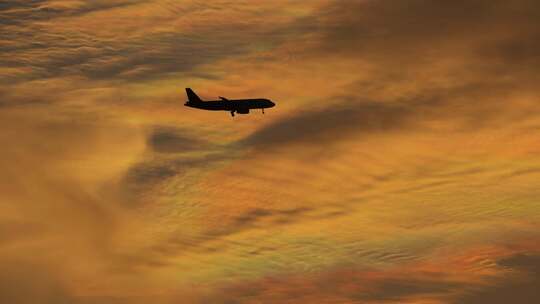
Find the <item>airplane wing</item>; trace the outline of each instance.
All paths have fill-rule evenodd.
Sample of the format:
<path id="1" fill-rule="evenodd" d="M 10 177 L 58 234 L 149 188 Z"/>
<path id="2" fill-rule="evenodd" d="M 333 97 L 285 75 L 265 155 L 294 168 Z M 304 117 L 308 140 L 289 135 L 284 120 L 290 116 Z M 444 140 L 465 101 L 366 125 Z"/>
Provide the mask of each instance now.
<path id="1" fill-rule="evenodd" d="M 221 100 L 226 101 L 230 101 L 226 98 L 221 96 L 218 96 Z"/>

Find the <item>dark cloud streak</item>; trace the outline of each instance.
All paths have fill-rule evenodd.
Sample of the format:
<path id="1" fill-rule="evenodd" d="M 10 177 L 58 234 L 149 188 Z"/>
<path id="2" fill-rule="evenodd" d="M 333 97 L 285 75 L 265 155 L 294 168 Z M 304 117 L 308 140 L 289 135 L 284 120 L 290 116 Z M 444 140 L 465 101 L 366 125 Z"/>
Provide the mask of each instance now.
<path id="1" fill-rule="evenodd" d="M 409 122 L 408 120 L 413 114 L 412 109 L 406 106 L 395 104 L 387 104 L 368 101 L 360 102 L 353 96 L 338 98 L 345 101 L 337 105 L 331 105 L 318 110 L 308 110 L 293 114 L 280 120 L 277 120 L 261 129 L 257 130 L 239 143 L 248 147 L 256 147 L 265 148 L 293 144 L 315 144 L 321 142 L 330 142 L 349 137 L 352 134 L 357 134 L 363 132 L 393 131 L 398 129 Z"/>
<path id="2" fill-rule="evenodd" d="M 491 304 L 514 303 L 519 304 L 536 303 L 540 302 L 540 294 L 538 291 L 540 287 L 540 255 L 535 255 L 519 254 L 497 261 L 501 267 L 505 267 L 513 271 L 509 275 L 502 279 L 497 280 L 492 286 L 481 288 L 477 288 L 477 290 L 469 293 L 456 301 L 454 303 L 469 304 Z"/>

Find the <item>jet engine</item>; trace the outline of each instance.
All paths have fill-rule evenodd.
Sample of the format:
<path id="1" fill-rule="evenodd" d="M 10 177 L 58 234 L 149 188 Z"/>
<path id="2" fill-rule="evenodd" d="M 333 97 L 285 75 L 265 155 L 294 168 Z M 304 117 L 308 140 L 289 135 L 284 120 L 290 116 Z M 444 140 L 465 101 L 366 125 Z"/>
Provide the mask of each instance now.
<path id="1" fill-rule="evenodd" d="M 250 108 L 239 108 L 236 112 L 240 114 L 248 114 L 250 110 L 248 109 Z"/>

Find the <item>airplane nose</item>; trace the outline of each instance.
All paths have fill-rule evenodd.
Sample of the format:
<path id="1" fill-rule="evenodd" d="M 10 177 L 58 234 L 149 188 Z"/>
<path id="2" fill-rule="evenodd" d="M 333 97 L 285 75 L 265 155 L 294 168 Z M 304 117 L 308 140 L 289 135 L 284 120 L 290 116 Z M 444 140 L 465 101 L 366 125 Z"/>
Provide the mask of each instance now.
<path id="1" fill-rule="evenodd" d="M 269 107 L 274 107 L 275 105 L 275 103 L 269 100 L 268 103 L 269 103 Z"/>

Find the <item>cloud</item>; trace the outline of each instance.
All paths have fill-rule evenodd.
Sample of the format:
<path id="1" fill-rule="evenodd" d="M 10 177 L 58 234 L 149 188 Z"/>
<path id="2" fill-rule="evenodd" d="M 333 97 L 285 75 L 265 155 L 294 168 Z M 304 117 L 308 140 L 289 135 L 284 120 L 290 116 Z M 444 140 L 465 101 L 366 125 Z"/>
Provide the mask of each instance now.
<path id="1" fill-rule="evenodd" d="M 258 224 L 262 224 L 266 227 L 270 226 L 296 222 L 300 219 L 305 217 L 306 214 L 313 210 L 307 207 L 299 207 L 297 208 L 278 210 L 259 208 L 249 210 L 237 216 L 233 220 L 233 224 L 228 229 L 230 232 L 235 233 L 252 227 Z"/>
<path id="2" fill-rule="evenodd" d="M 358 295 L 358 300 L 381 301 L 403 301 L 409 298 L 432 298 L 443 297 L 449 294 L 451 294 L 463 288 L 463 283 L 459 282 L 446 282 L 442 280 L 433 279 L 429 280 L 405 278 L 398 279 L 389 279 L 381 281 L 380 283 L 373 292 L 369 292 L 363 295 Z"/>
<path id="3" fill-rule="evenodd" d="M 209 145 L 199 138 L 196 138 L 184 135 L 185 131 L 175 129 L 171 128 L 158 128 L 154 129 L 148 139 L 148 145 L 155 151 L 161 153 L 178 153 L 187 152 L 195 150 L 199 150 L 204 148 Z"/>
<path id="4" fill-rule="evenodd" d="M 405 125 L 411 123 L 410 119 L 414 114 L 412 110 L 406 106 L 395 104 L 387 104 L 367 101 L 359 102 L 356 96 L 337 97 L 341 102 L 337 104 L 325 106 L 321 109 L 313 110 L 302 110 L 264 126 L 240 141 L 240 144 L 249 147 L 256 147 L 265 148 L 276 146 L 295 144 L 295 145 L 316 144 L 322 141 L 327 142 L 337 141 L 344 138 L 365 133 L 392 131 L 398 130 Z"/>
<path id="5" fill-rule="evenodd" d="M 69 17 L 121 7 L 141 2 L 140 0 L 119 0 L 107 1 L 99 0 L 88 3 L 77 1 L 69 1 L 39 0 L 25 1 L 15 0 L 8 3 L 2 3 L 0 7 L 0 24 L 12 24 L 19 25 L 22 23 L 41 20 L 47 20 L 64 17 Z"/>
<path id="6" fill-rule="evenodd" d="M 43 225 L 32 223 L 27 221 L 8 219 L 2 219 L 0 222 L 0 243 L 9 244 L 12 242 L 30 240 L 37 236 L 40 236 L 44 231 Z"/>
<path id="7" fill-rule="evenodd" d="M 108 303 L 164 303 L 291 302 L 450 302 L 456 298 L 471 302 L 506 296 L 493 289 L 531 291 L 536 281 L 535 255 L 528 255 L 502 260 L 495 253 L 457 259 L 456 265 L 445 265 L 458 254 L 482 243 L 498 247 L 526 234 L 537 240 L 535 216 L 538 114 L 538 4 L 534 1 L 429 1 L 425 0 L 309 1 L 281 0 L 277 2 L 151 0 L 145 1 L 13 1 L 0 4 L 0 128 L 0 168 L 0 243 L 7 249 L 0 256 L 0 288 L 3 302 Z M 266 96 L 279 104 L 266 115 L 231 116 L 192 110 L 188 113 L 178 102 L 184 85 L 232 96 Z M 501 279 L 497 275 L 505 271 L 513 274 Z"/>
<path id="8" fill-rule="evenodd" d="M 519 49 L 530 45 L 530 43 L 523 44 L 523 36 L 538 35 L 538 29 L 534 26 L 539 6 L 535 0 L 521 0 L 511 4 L 502 0 L 494 1 L 481 0 L 471 1 L 461 0 L 449 2 L 443 1 L 410 0 L 397 3 L 384 0 L 382 1 L 363 1 L 359 2 L 333 1 L 313 17 L 325 26 L 321 27 L 323 48 L 318 51 L 322 52 L 335 51 L 361 57 L 366 55 L 383 60 L 406 59 L 412 63 L 423 63 L 422 58 L 410 57 L 411 52 L 418 55 L 419 53 L 446 56 L 450 55 L 444 50 L 476 50 L 490 42 L 508 42 Z M 462 41 L 469 41 L 470 45 L 462 46 L 453 44 Z M 515 55 L 506 57 L 513 61 L 522 60 Z M 506 48 L 495 48 L 496 53 Z M 498 32 L 494 29 L 507 30 Z M 311 22 L 308 18 L 304 22 Z M 391 54 L 398 57 L 387 56 Z"/>
<path id="9" fill-rule="evenodd" d="M 281 303 L 292 300 L 299 302 L 308 302 L 315 301 L 325 303 L 354 303 L 358 302 L 375 303 L 429 301 L 437 302 L 448 297 L 465 286 L 463 282 L 446 278 L 437 278 L 432 274 L 427 274 L 410 269 L 406 272 L 379 271 L 368 269 L 361 269 L 353 267 L 338 267 L 329 270 L 312 272 L 301 275 L 295 274 L 286 274 L 279 276 L 270 276 L 253 281 L 249 281 L 244 284 L 232 284 L 224 287 L 204 300 L 215 303 L 228 303 L 233 300 L 237 303 L 250 303 L 254 300 L 260 300 L 266 303 Z"/>
<path id="10" fill-rule="evenodd" d="M 257 231 L 259 229 L 275 229 L 281 225 L 292 224 L 298 224 L 298 221 L 306 218 L 306 215 L 313 209 L 305 207 L 287 209 L 266 209 L 260 208 L 248 210 L 236 216 L 230 217 L 223 217 L 223 221 L 219 227 L 207 230 L 196 235 L 187 235 L 180 231 L 163 241 L 155 245 L 138 252 L 137 256 L 154 258 L 155 261 L 166 261 L 173 258 L 178 255 L 193 253 L 222 253 L 234 246 L 236 242 L 229 240 L 234 236 L 241 233 Z M 245 249 L 249 255 L 256 255 L 277 249 L 270 245 L 263 245 Z"/>
<path id="11" fill-rule="evenodd" d="M 394 132 L 421 131 L 427 132 L 438 131 L 437 127 L 432 127 L 429 122 L 438 121 L 450 121 L 453 131 L 466 130 L 478 130 L 482 128 L 494 128 L 504 126 L 506 120 L 500 121 L 500 115 L 514 115 L 517 120 L 531 115 L 531 110 L 515 109 L 508 110 L 506 86 L 480 82 L 448 88 L 436 88 L 404 98 L 396 98 L 389 101 L 374 101 L 365 99 L 359 94 L 339 95 L 312 102 L 318 106 L 305 105 L 301 108 L 293 110 L 287 116 L 277 119 L 255 131 L 239 141 L 240 146 L 260 148 L 264 149 L 274 147 L 295 145 L 302 146 L 317 145 L 321 142 L 329 143 Z M 490 103 L 463 103 L 466 98 L 487 98 L 493 98 Z M 352 92 L 358 91 L 362 84 L 355 84 L 350 87 Z M 329 99 L 334 102 L 320 106 Z"/>
<path id="12" fill-rule="evenodd" d="M 197 1 L 189 1 L 180 5 L 163 1 L 116 1 L 112 2 L 99 1 L 90 3 L 74 2 L 72 6 L 62 2 L 39 1 L 35 2 L 20 1 L 5 6 L 1 13 L 3 18 L 0 24 L 7 34 L 2 40 L 0 63 L 9 68 L 3 76 L 0 72 L 0 82 L 14 82 L 53 77 L 80 76 L 94 80 L 139 81 L 163 78 L 180 74 L 214 78 L 217 76 L 195 71 L 196 67 L 252 52 L 254 44 L 264 44 L 269 49 L 292 34 L 285 31 L 275 31 L 276 25 L 259 18 L 255 13 L 244 8 L 245 4 L 225 2 L 233 9 L 215 10 L 215 5 L 204 4 Z M 284 28 L 288 21 L 281 21 L 280 27 Z M 103 32 L 102 23 L 108 30 Z"/>
<path id="13" fill-rule="evenodd" d="M 197 136 L 188 134 L 185 130 L 166 127 L 157 127 L 147 135 L 146 142 L 147 150 L 140 160 L 130 166 L 124 173 L 115 191 L 125 198 L 124 202 L 129 206 L 134 207 L 151 201 L 162 195 L 169 196 L 169 184 L 180 181 L 187 185 L 192 185 L 197 181 L 196 174 L 217 167 L 238 157 L 238 153 L 227 147 L 216 145 L 201 139 Z"/>
<path id="14" fill-rule="evenodd" d="M 381 132 L 421 130 L 425 132 L 440 131 L 442 122 L 449 127 L 443 131 L 478 131 L 482 129 L 506 128 L 508 121 L 523 121 L 538 114 L 538 110 L 533 104 L 520 102 L 520 96 L 537 94 L 536 83 L 538 78 L 540 35 L 536 22 L 539 8 L 535 1 L 518 1 L 510 5 L 504 1 L 431 1 L 415 0 L 398 2 L 384 1 L 333 1 L 310 16 L 298 20 L 291 26 L 311 30 L 313 34 L 298 42 L 302 60 L 296 65 L 309 68 L 326 61 L 329 65 L 341 58 L 349 63 L 338 72 L 328 65 L 328 78 L 350 73 L 351 81 L 345 86 L 335 88 L 333 95 L 317 97 L 298 105 L 287 114 L 257 130 L 239 142 L 244 145 L 265 148 L 295 144 L 299 146 L 338 141 Z M 305 77 L 305 82 L 310 82 L 309 69 Z M 335 86 L 330 80 L 328 86 Z"/>
<path id="15" fill-rule="evenodd" d="M 69 292 L 69 287 L 58 278 L 56 273 L 39 264 L 16 259 L 10 260 L 3 258 L 0 268 L 0 301 L 7 303 L 14 303 L 29 304 L 37 302 L 47 304 L 57 303 L 61 304 L 74 303 L 74 296 Z"/>
<path id="16" fill-rule="evenodd" d="M 455 303 L 462 303 L 466 304 L 471 303 L 479 304 L 488 303 L 492 304 L 507 303 L 511 302 L 520 304 L 540 302 L 540 297 L 538 290 L 540 283 L 540 255 L 518 254 L 497 261 L 499 266 L 506 268 L 511 271 L 503 279 L 497 279 L 494 283 L 486 287 L 480 287 L 455 301 Z"/>
<path id="17" fill-rule="evenodd" d="M 142 148 L 140 134 L 137 130 L 128 128 L 120 123 L 86 113 L 54 111 L 49 107 L 44 108 L 36 106 L 31 109 L 3 109 L 0 113 L 1 127 L 5 130 L 0 137 L 3 148 L 0 152 L 0 163 L 4 171 L 0 177 L 0 189 L 2 194 L 0 226 L 6 231 L 0 235 L 2 246 L 6 249 L 0 256 L 0 264 L 4 266 L 0 283 L 2 302 L 23 303 L 72 303 L 72 286 L 63 279 L 68 277 L 76 280 L 92 273 L 106 273 L 102 256 L 108 256 L 111 263 L 115 255 L 112 247 L 114 234 L 122 216 L 113 197 L 103 196 L 99 189 L 111 183 L 132 161 L 133 154 L 139 154 Z M 82 258 L 85 262 L 80 264 Z"/>

